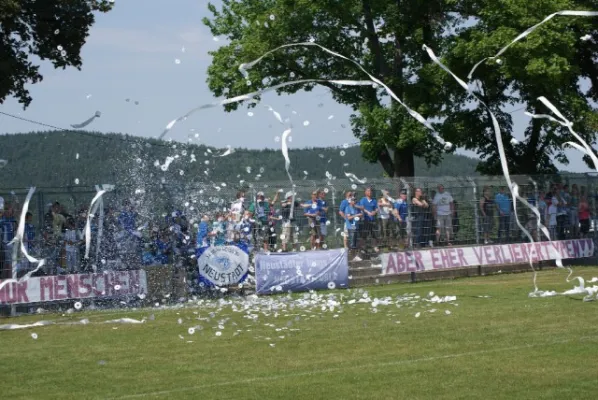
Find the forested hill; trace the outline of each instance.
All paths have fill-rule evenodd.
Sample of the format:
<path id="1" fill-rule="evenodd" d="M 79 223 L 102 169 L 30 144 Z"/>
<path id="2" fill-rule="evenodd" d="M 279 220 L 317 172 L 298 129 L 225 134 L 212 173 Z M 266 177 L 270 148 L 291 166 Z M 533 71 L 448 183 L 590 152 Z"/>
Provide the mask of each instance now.
<path id="1" fill-rule="evenodd" d="M 31 186 L 45 187 L 88 186 L 100 183 L 123 183 L 142 180 L 153 180 L 185 182 L 192 181 L 207 181 L 237 183 L 241 178 L 251 182 L 257 178 L 262 182 L 287 180 L 284 164 L 284 159 L 280 150 L 257 150 L 237 149 L 230 155 L 219 157 L 226 149 L 210 148 L 200 145 L 172 143 L 117 134 L 83 133 L 54 131 L 20 134 L 0 135 L 0 158 L 9 161 L 0 171 L 0 188 L 25 188 Z M 322 148 L 290 150 L 292 173 L 295 179 L 324 180 L 327 171 L 334 176 L 343 177 L 345 172 L 350 172 L 359 177 L 377 178 L 383 176 L 383 171 L 379 164 L 370 164 L 362 159 L 358 147 L 346 148 Z M 478 161 L 464 156 L 446 155 L 441 164 L 428 168 L 422 159 L 416 160 L 416 171 L 418 176 L 476 176 L 475 168 Z M 162 167 L 169 156 L 174 158 L 165 172 Z"/>

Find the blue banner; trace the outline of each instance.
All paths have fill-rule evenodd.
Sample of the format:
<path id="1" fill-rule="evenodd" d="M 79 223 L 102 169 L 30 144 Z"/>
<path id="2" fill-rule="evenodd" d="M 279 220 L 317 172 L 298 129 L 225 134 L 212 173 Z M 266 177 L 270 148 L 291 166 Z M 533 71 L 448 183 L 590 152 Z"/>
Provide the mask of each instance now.
<path id="1" fill-rule="evenodd" d="M 256 294 L 268 294 L 285 292 L 289 291 L 296 292 L 311 290 L 321 290 L 348 287 L 348 256 L 345 248 L 336 250 L 312 251 L 297 253 L 283 253 L 257 254 L 255 264 Z"/>
<path id="2" fill-rule="evenodd" d="M 247 277 L 249 268 L 249 256 L 247 247 L 240 243 L 236 245 L 222 246 L 210 246 L 198 248 L 196 253 L 199 273 L 199 285 L 204 287 L 227 286 L 244 282 Z"/>

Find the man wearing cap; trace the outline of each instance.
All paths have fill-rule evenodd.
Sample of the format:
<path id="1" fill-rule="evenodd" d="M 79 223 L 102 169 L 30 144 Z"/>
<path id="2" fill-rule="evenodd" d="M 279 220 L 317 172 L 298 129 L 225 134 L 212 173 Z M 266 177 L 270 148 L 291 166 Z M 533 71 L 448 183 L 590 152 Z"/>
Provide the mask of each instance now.
<path id="1" fill-rule="evenodd" d="M 293 226 L 295 221 L 295 210 L 299 208 L 300 206 L 299 202 L 293 201 L 294 193 L 290 191 L 286 193 L 285 198 L 281 203 L 281 214 L 283 223 L 282 236 L 282 250 L 287 252 L 287 246 L 290 242 L 293 251 L 296 251 L 296 242 L 295 227 Z M 291 213 L 291 208 L 293 210 Z"/>
<path id="2" fill-rule="evenodd" d="M 450 193 L 445 190 L 444 186 L 441 183 L 437 188 L 438 190 L 433 199 L 433 213 L 437 222 L 436 239 L 437 243 L 440 243 L 441 234 L 444 234 L 448 246 L 451 246 L 451 239 L 453 232 L 452 218 L 455 212 L 453 199 Z"/>
<path id="3" fill-rule="evenodd" d="M 311 245 L 312 249 L 318 248 L 320 243 L 320 222 L 318 218 L 321 214 L 321 210 L 320 203 L 318 197 L 318 191 L 314 191 L 311 195 L 311 200 L 306 202 L 302 206 L 305 210 L 305 216 L 307 217 L 310 228 L 311 240 Z"/>

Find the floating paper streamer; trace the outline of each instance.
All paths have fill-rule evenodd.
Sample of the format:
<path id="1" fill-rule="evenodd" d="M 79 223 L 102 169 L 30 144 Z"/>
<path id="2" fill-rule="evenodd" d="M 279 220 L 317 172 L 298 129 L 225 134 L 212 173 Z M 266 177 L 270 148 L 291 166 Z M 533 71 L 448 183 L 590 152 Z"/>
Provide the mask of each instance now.
<path id="1" fill-rule="evenodd" d="M 95 119 L 100 117 L 101 116 L 101 112 L 100 111 L 96 111 L 94 115 L 88 119 L 83 122 L 79 124 L 72 124 L 71 127 L 78 129 L 82 128 L 92 123 Z"/>
<path id="2" fill-rule="evenodd" d="M 122 318 L 118 319 L 105 321 L 106 324 L 110 323 L 113 324 L 119 323 L 122 324 L 141 324 L 145 322 L 145 319 L 140 320 L 136 320 L 131 318 Z"/>
<path id="3" fill-rule="evenodd" d="M 561 125 L 567 128 L 574 137 L 580 142 L 583 147 L 581 149 L 579 145 L 567 141 L 567 144 L 579 150 L 590 157 L 594 163 L 594 167 L 598 172 L 598 159 L 590 145 L 573 130 L 573 123 L 566 118 L 550 101 L 543 96 L 542 96 L 537 99 L 544 104 L 548 108 L 560 119 L 555 118 L 549 115 L 539 114 L 532 114 L 528 112 L 524 114 L 536 119 L 548 119 Z"/>
<path id="4" fill-rule="evenodd" d="M 442 145 L 450 145 L 452 149 L 452 144 L 445 142 L 428 121 L 420 114 L 406 105 L 388 86 L 365 70 L 366 69 L 357 62 L 316 43 L 310 41 L 283 45 L 267 52 L 257 59 L 251 62 L 239 65 L 239 70 L 247 80 L 248 76 L 247 71 L 257 64 L 267 56 L 282 49 L 294 47 L 305 47 L 312 46 L 320 49 L 335 57 L 351 62 L 369 77 L 371 81 L 377 85 L 382 86 L 387 94 L 405 108 L 410 115 L 429 129 L 436 140 Z M 355 82 L 364 82 L 360 81 L 326 80 L 327 83 L 336 83 L 340 85 L 355 85 Z M 314 80 L 314 82 L 320 82 L 323 80 Z M 280 84 L 285 86 L 287 84 Z"/>
<path id="5" fill-rule="evenodd" d="M 14 279 L 9 279 L 3 280 L 0 284 L 0 290 L 6 285 L 10 283 L 14 283 L 23 282 L 45 265 L 45 259 L 38 259 L 28 254 L 23 238 L 24 236 L 26 214 L 27 214 L 30 201 L 36 189 L 34 186 L 29 191 L 24 202 L 22 211 L 19 219 L 19 223 L 16 234 L 12 241 L 10 243 L 14 245 L 19 245 L 22 254 L 30 263 L 37 264 L 36 268 L 29 272 L 18 280 Z"/>
<path id="6" fill-rule="evenodd" d="M 26 329 L 36 327 L 52 325 L 55 323 L 51 321 L 40 321 L 30 324 L 8 324 L 0 325 L 0 331 L 3 330 L 13 330 Z"/>
<path id="7" fill-rule="evenodd" d="M 367 178 L 360 179 L 354 174 L 345 172 L 345 174 L 351 181 L 352 182 L 354 181 L 360 184 L 364 184 L 367 182 Z"/>
<path id="8" fill-rule="evenodd" d="M 195 113 L 201 110 L 212 108 L 245 101 L 251 100 L 257 96 L 291 85 L 322 82 L 341 85 L 358 86 L 373 86 L 375 82 L 369 81 L 334 80 L 310 79 L 304 79 L 306 80 L 301 80 L 286 82 L 276 85 L 257 91 L 250 93 L 199 106 L 191 110 L 184 115 L 170 122 L 162 133 L 158 138 L 161 139 L 173 128 L 175 124 L 186 119 Z"/>
<path id="9" fill-rule="evenodd" d="M 550 20 L 556 16 L 570 16 L 587 17 L 591 17 L 598 16 L 598 11 L 576 11 L 566 10 L 551 14 L 539 23 L 529 28 L 518 36 L 512 41 L 504 47 L 496 54 L 494 56 L 485 58 L 474 65 L 474 66 L 468 75 L 468 80 L 471 80 L 473 74 L 478 67 L 487 60 L 496 59 L 501 55 L 509 48 L 514 44 L 519 41 L 526 37 L 539 27 Z"/>
<path id="10" fill-rule="evenodd" d="M 220 157 L 224 157 L 229 155 L 233 153 L 234 151 L 230 145 L 227 145 L 227 150 L 223 153 L 217 156 Z"/>
<path id="11" fill-rule="evenodd" d="M 91 201 L 84 231 L 85 239 L 85 259 L 89 259 L 89 253 L 91 241 L 91 220 L 97 208 L 96 204 L 103 195 L 108 190 L 101 190 L 97 192 L 97 193 Z"/>
<path id="12" fill-rule="evenodd" d="M 457 81 L 460 85 L 480 102 L 480 104 L 486 108 L 491 118 L 503 174 L 507 183 L 513 199 L 513 203 L 515 219 L 518 226 L 528 239 L 532 242 L 534 242 L 533 238 L 528 230 L 522 225 L 517 212 L 517 200 L 521 201 L 523 204 L 534 212 L 538 222 L 539 227 L 549 240 L 552 240 L 547 230 L 540 222 L 540 217 L 539 210 L 534 206 L 528 203 L 527 200 L 518 195 L 518 187 L 515 183 L 511 181 L 509 169 L 503 144 L 501 130 L 498 121 L 496 117 L 488 105 L 472 91 L 470 86 L 449 70 L 435 55 L 432 49 L 425 45 L 422 47 L 429 55 L 433 62 L 439 66 L 444 70 L 449 72 Z M 528 255 L 528 261 L 534 273 L 534 282 L 535 290 L 538 290 L 536 283 L 536 272 L 533 266 L 533 258 L 536 251 L 533 247 Z M 557 254 L 556 264 L 562 268 L 562 261 L 559 254 Z"/>

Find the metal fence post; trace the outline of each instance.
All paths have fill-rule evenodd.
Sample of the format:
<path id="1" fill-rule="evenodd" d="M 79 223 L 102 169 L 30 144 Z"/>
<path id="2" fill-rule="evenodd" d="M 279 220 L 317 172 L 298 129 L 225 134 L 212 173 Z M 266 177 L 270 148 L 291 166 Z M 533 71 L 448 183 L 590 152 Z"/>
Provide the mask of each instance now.
<path id="1" fill-rule="evenodd" d="M 480 244 L 480 228 L 479 211 L 477 205 L 477 185 L 475 181 L 474 181 L 472 177 L 467 177 L 468 182 L 472 185 L 473 191 L 474 214 L 475 232 L 476 244 Z"/>

